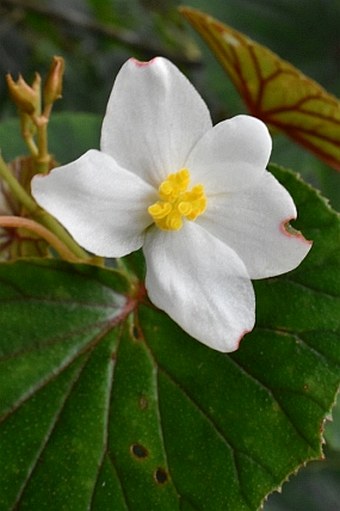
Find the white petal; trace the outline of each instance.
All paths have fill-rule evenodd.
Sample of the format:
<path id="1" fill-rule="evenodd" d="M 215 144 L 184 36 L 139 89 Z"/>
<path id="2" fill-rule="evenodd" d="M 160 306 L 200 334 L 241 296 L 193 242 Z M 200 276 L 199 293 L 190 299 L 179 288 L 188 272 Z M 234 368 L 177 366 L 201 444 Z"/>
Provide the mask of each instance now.
<path id="1" fill-rule="evenodd" d="M 91 149 L 77 160 L 65 166 L 55 169 L 48 176 L 36 176 L 32 181 L 32 193 L 39 204 L 60 221 L 80 245 L 97 255 L 107 257 L 121 257 L 141 247 L 144 239 L 143 230 L 153 222 L 146 208 L 158 198 L 155 190 L 137 176 L 123 169 L 109 156 Z"/>
<path id="2" fill-rule="evenodd" d="M 158 57 L 144 64 L 131 58 L 121 69 L 117 76 L 108 104 L 102 128 L 101 149 L 115 159 L 119 165 L 132 171 L 157 188 L 170 172 L 176 172 L 181 168 L 193 146 L 197 141 L 212 125 L 209 112 L 204 102 L 195 89 L 183 74 L 169 60 Z"/>
<path id="3" fill-rule="evenodd" d="M 158 307 L 163 310 L 189 334 L 201 342 L 219 351 L 228 352 L 236 350 L 243 335 L 253 328 L 255 304 L 252 285 L 242 262 L 234 251 L 194 223 L 186 222 L 180 231 L 163 232 L 154 227 L 146 236 L 144 250 L 147 265 L 146 286 L 151 301 Z"/>
<path id="4" fill-rule="evenodd" d="M 295 236 L 287 232 L 284 227 L 289 220 L 296 218 L 296 209 L 292 198 L 285 189 L 267 170 L 255 187 L 245 191 L 217 195 L 208 199 L 208 206 L 206 212 L 198 218 L 197 222 L 214 235 L 230 246 L 239 256 L 245 264 L 251 279 L 263 278 L 277 275 L 288 272 L 298 266 L 307 254 L 311 247 L 311 243 L 304 239 L 302 235 Z"/>
<path id="5" fill-rule="evenodd" d="M 190 154 L 186 163 L 191 173 L 194 185 L 199 182 L 204 185 L 206 193 L 210 194 L 244 189 L 252 185 L 263 175 L 270 156 L 272 145 L 271 137 L 265 124 L 257 118 L 245 115 L 240 115 L 231 119 L 221 122 L 208 131 L 199 141 Z"/>

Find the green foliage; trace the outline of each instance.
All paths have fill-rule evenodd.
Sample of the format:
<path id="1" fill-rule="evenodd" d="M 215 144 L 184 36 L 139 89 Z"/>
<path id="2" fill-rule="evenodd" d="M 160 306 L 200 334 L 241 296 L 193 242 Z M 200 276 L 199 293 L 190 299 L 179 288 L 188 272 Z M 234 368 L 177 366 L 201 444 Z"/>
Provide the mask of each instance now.
<path id="1" fill-rule="evenodd" d="M 339 381 L 340 284 L 339 269 L 339 218 L 317 194 L 290 173 L 272 166 L 271 170 L 293 194 L 299 210 L 298 228 L 315 243 L 303 266 L 286 276 L 255 283 L 257 299 L 257 328 L 243 340 L 240 351 L 228 356 L 211 351 L 187 336 L 163 314 L 145 305 L 129 310 L 126 282 L 114 271 L 49 261 L 28 261 L 1 265 L 0 403 L 2 412 L 0 422 L 0 509 L 118 511 L 123 510 L 255 510 L 263 497 L 306 460 L 321 457 L 320 441 L 325 416 L 329 415 Z M 59 163 L 71 161 L 90 148 L 99 146 L 100 124 L 112 83 L 120 64 L 132 54 L 145 61 L 156 53 L 169 56 L 186 71 L 210 106 L 215 121 L 245 110 L 241 101 L 219 67 L 176 11 L 179 1 L 124 0 L 82 0 L 36 3 L 23 1 L 1 3 L 1 72 L 44 73 L 53 53 L 65 56 L 67 65 L 63 101 L 56 106 L 74 113 L 53 114 L 49 131 L 50 149 Z M 338 1 L 249 0 L 192 0 L 189 6 L 203 10 L 263 43 L 335 93 L 339 91 L 337 40 L 340 13 Z M 334 410 L 334 422 L 326 426 L 328 462 L 313 462 L 286 486 L 281 496 L 273 496 L 265 506 L 266 511 L 321 511 L 338 508 L 339 438 L 339 407 Z M 340 208 L 339 175 L 286 140 L 275 137 L 273 160 L 297 169 L 308 181 L 322 189 L 336 208 Z M 27 152 L 20 138 L 18 121 L 7 120 L 0 125 L 0 148 L 7 161 Z M 145 268 L 141 252 L 128 257 L 125 264 L 143 280 Z M 1 117 L 15 112 L 6 99 L 4 85 L 0 85 Z"/>
<path id="2" fill-rule="evenodd" d="M 1 297 L 0 321 L 2 326 L 0 403 L 2 407 L 0 433 L 0 457 L 2 461 L 0 501 L 2 509 L 21 509 L 128 510 L 155 509 L 255 510 L 264 497 L 304 461 L 321 456 L 320 429 L 333 401 L 339 382 L 340 344 L 340 255 L 338 249 L 340 230 L 339 218 L 313 190 L 288 171 L 272 166 L 273 171 L 294 196 L 300 211 L 298 226 L 315 242 L 311 254 L 298 269 L 286 276 L 256 283 L 257 305 L 257 328 L 242 341 L 240 350 L 229 356 L 214 351 L 189 338 L 164 314 L 144 305 L 131 304 L 125 282 L 115 271 L 51 261 L 24 261 L 0 265 Z"/>

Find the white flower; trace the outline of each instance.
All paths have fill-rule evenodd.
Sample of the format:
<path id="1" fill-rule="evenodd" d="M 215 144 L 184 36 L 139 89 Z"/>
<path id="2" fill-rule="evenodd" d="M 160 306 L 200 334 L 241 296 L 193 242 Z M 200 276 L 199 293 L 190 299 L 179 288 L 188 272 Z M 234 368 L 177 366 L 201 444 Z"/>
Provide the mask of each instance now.
<path id="1" fill-rule="evenodd" d="M 266 127 L 259 119 L 241 115 L 213 126 L 205 103 L 184 75 L 166 59 L 158 57 L 145 64 L 131 58 L 119 72 L 110 97 L 102 128 L 101 151 L 91 150 L 72 163 L 56 169 L 47 176 L 33 178 L 32 192 L 38 203 L 59 220 L 82 246 L 95 254 L 106 257 L 122 257 L 142 247 L 147 264 L 146 285 L 151 302 L 164 311 L 194 338 L 219 351 L 228 352 L 236 349 L 243 335 L 253 328 L 255 319 L 255 300 L 251 280 L 280 274 L 294 269 L 307 254 L 311 245 L 300 235 L 295 236 L 285 230 L 285 224 L 297 214 L 291 196 L 265 168 L 271 152 L 271 139 Z"/>

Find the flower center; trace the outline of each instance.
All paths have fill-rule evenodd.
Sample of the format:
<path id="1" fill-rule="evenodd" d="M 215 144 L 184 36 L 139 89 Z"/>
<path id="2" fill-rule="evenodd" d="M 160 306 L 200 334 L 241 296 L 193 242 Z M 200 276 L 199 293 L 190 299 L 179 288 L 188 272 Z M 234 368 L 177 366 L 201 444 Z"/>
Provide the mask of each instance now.
<path id="1" fill-rule="evenodd" d="M 190 221 L 194 220 L 206 210 L 207 201 L 203 185 L 199 184 L 194 186 L 191 190 L 187 190 L 190 180 L 190 174 L 188 169 L 184 168 L 177 172 L 168 175 L 167 179 L 162 182 L 159 188 L 159 194 L 160 200 L 148 207 L 148 211 L 157 226 L 163 230 L 178 230 L 182 228 L 183 224 L 183 217 Z"/>

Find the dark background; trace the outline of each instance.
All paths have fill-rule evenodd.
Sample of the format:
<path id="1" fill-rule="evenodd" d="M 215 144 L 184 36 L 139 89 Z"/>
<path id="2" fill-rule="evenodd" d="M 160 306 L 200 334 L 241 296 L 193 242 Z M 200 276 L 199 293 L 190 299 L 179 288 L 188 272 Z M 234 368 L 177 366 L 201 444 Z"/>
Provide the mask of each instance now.
<path id="1" fill-rule="evenodd" d="M 15 107 L 9 102 L 4 77 L 8 71 L 16 78 L 21 72 L 27 80 L 32 80 L 36 70 L 42 74 L 47 73 L 52 55 L 62 55 L 66 62 L 63 100 L 57 103 L 56 110 L 91 112 L 103 115 L 115 75 L 124 61 L 132 55 L 145 61 L 157 54 L 168 57 L 188 75 L 208 104 L 215 122 L 238 113 L 246 112 L 244 105 L 225 74 L 208 49 L 177 11 L 180 1 L 172 0 L 0 0 L 0 121 L 15 115 Z M 331 93 L 340 96 L 340 0 L 188 0 L 187 5 L 201 9 L 265 45 L 323 85 Z M 273 494 L 265 506 L 265 511 L 340 511 L 340 412 L 335 410 L 335 421 L 326 427 L 327 443 L 325 447 L 326 461 L 311 463 L 283 486 L 283 494 Z M 275 138 L 272 161 L 288 166 L 301 173 L 304 178 L 323 191 L 336 209 L 340 210 L 340 175 L 283 137 L 279 136 Z"/>

